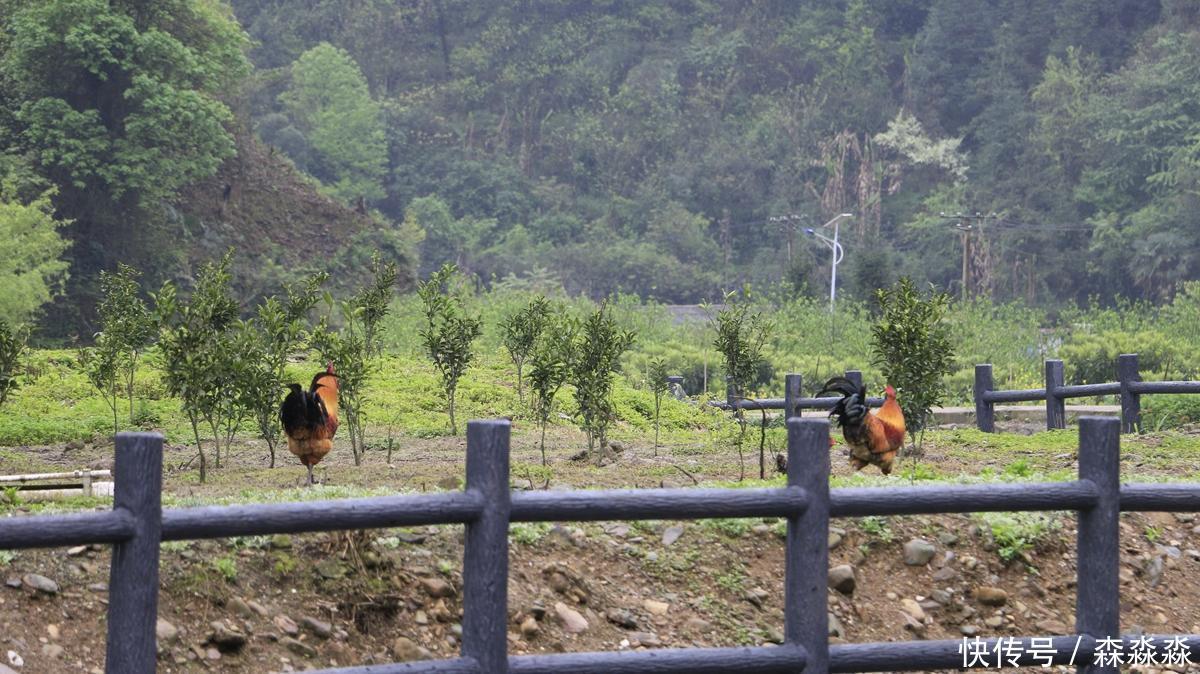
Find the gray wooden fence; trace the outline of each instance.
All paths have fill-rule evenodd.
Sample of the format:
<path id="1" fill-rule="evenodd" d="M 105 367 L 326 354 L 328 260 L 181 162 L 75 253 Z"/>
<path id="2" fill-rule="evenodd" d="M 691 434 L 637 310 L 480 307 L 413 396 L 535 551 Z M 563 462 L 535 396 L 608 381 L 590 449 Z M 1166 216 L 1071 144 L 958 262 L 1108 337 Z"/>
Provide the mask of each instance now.
<path id="1" fill-rule="evenodd" d="M 1046 425 L 1048 430 L 1066 428 L 1065 399 L 1106 395 L 1119 395 L 1121 407 L 1121 431 L 1127 433 L 1135 432 L 1141 428 L 1141 395 L 1148 394 L 1200 393 L 1200 381 L 1177 381 L 1143 382 L 1140 377 L 1137 354 L 1121 354 L 1117 360 L 1118 382 L 1065 386 L 1063 360 L 1045 360 L 1045 387 L 1040 389 L 994 391 L 992 364 L 975 365 L 974 396 L 977 426 L 981 431 L 994 432 L 994 407 L 995 403 L 1031 401 L 1046 401 Z"/>
<path id="2" fill-rule="evenodd" d="M 787 410 L 788 417 L 801 416 L 804 409 L 830 409 L 841 397 L 804 398 L 801 394 L 803 380 L 801 374 L 786 374 L 785 379 L 785 398 L 737 398 L 731 389 L 727 390 L 727 399 L 723 402 L 715 402 L 711 404 L 722 409 L 763 410 Z M 861 370 L 846 370 L 845 377 L 860 386 L 863 380 Z M 884 399 L 880 397 L 867 397 L 868 406 L 875 407 L 882 406 Z"/>
<path id="3" fill-rule="evenodd" d="M 1078 480 L 1061 483 L 830 489 L 829 421 L 793 418 L 788 420 L 788 472 L 785 486 L 776 488 L 603 490 L 512 492 L 509 485 L 509 421 L 472 421 L 467 425 L 466 488 L 459 492 L 278 504 L 216 506 L 162 510 L 161 505 L 162 436 L 126 432 L 117 436 L 114 507 L 108 512 L 17 517 L 0 520 L 0 549 L 105 543 L 113 545 L 106 671 L 112 674 L 155 672 L 159 550 L 160 541 L 332 530 L 465 523 L 462 656 L 454 659 L 326 670 L 327 674 L 392 674 L 402 672 L 516 673 L 571 672 L 576 674 L 918 671 L 962 666 L 961 640 L 829 645 L 827 617 L 828 530 L 830 518 L 988 511 L 1071 510 L 1078 511 L 1076 635 L 1054 637 L 1055 663 L 1090 663 L 1100 639 L 1119 635 L 1119 511 L 1200 511 L 1200 484 L 1119 484 L 1119 420 L 1087 417 L 1080 424 Z M 784 570 L 784 644 L 777 646 L 509 656 L 507 652 L 508 526 L 515 521 L 681 519 L 785 516 L 787 533 Z M 1038 665 L 1031 640 L 1050 637 L 1022 637 L 1021 664 Z M 1200 662 L 1200 635 L 1184 636 L 1191 659 Z M 1115 673 L 1118 668 L 1085 666 L 1078 671 Z M 1165 637 L 1155 637 L 1155 647 L 1165 656 Z M 1127 651 L 1135 638 L 1124 638 Z"/>

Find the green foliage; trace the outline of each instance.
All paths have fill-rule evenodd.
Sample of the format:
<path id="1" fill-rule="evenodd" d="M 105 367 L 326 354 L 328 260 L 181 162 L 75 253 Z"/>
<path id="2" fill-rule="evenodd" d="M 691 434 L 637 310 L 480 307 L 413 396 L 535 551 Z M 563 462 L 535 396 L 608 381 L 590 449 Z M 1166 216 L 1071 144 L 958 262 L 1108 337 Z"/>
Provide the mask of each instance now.
<path id="1" fill-rule="evenodd" d="M 236 583 L 238 574 L 237 562 L 235 557 L 229 555 L 212 560 L 212 566 L 222 577 L 226 582 L 231 584 Z"/>
<path id="2" fill-rule="evenodd" d="M 303 53 L 291 67 L 291 86 L 281 97 L 295 125 L 306 138 L 313 151 L 313 173 L 330 185 L 335 196 L 347 203 L 363 198 L 373 202 L 384 198 L 383 182 L 387 164 L 387 148 L 380 105 L 372 99 L 366 82 L 358 65 L 348 52 L 323 42 Z"/>
<path id="3" fill-rule="evenodd" d="M 614 375 L 618 369 L 621 356 L 634 343 L 635 333 L 620 329 L 606 306 L 602 306 L 582 321 L 571 355 L 568 380 L 575 388 L 575 399 L 580 411 L 580 427 L 588 435 L 589 452 L 599 447 L 602 452 L 606 447 L 608 427 L 613 418 L 613 409 L 611 397 Z"/>
<path id="4" fill-rule="evenodd" d="M 116 378 L 120 377 L 129 406 L 130 423 L 135 424 L 134 382 L 139 360 L 150 343 L 157 327 L 153 315 L 140 295 L 139 277 L 141 273 L 132 267 L 121 263 L 115 273 L 100 272 L 100 285 L 103 298 L 98 307 L 101 330 L 96 337 L 98 354 L 96 371 L 90 371 L 89 375 L 98 378 L 105 374 L 113 377 L 111 384 L 93 380 L 93 384 L 103 390 L 106 385 L 113 392 L 114 434 L 118 431 L 116 421 Z M 110 367 L 113 372 L 105 373 Z"/>
<path id="5" fill-rule="evenodd" d="M 663 358 L 659 357 L 650 360 L 647 370 L 647 384 L 654 396 L 654 427 L 655 431 L 654 446 L 654 453 L 656 456 L 659 442 L 659 421 L 662 399 L 669 389 L 669 383 L 667 379 L 669 371 Z"/>
<path id="6" fill-rule="evenodd" d="M 865 534 L 877 537 L 885 544 L 892 542 L 894 538 L 894 534 L 886 517 L 876 516 L 868 516 L 859 519 L 858 522 L 859 527 Z"/>
<path id="7" fill-rule="evenodd" d="M 350 301 L 356 319 L 361 326 L 367 357 L 377 358 L 382 355 L 381 337 L 379 332 L 381 323 L 390 312 L 390 303 L 394 295 L 398 271 L 396 263 L 392 261 L 384 261 L 378 253 L 372 256 L 370 281 L 362 287 Z"/>
<path id="8" fill-rule="evenodd" d="M 456 266 L 447 264 L 418 286 L 418 293 L 424 308 L 425 324 L 420 333 L 427 354 L 440 373 L 451 424 L 451 434 L 456 435 L 455 400 L 459 380 L 476 356 L 471 345 L 482 333 L 481 318 L 466 315 L 462 296 L 451 287 L 457 273 Z"/>
<path id="9" fill-rule="evenodd" d="M 240 368 L 237 383 L 238 393 L 257 427 L 260 435 L 267 443 L 271 468 L 275 466 L 276 448 L 281 440 L 282 432 L 278 417 L 283 389 L 286 385 L 285 370 L 287 359 L 306 338 L 306 316 L 318 301 L 320 286 L 326 281 L 327 275 L 320 273 L 301 282 L 285 285 L 286 300 L 281 301 L 275 296 L 268 297 L 257 308 L 254 318 L 241 323 L 236 341 L 244 367 Z"/>
<path id="10" fill-rule="evenodd" d="M 948 310 L 949 298 L 943 293 L 933 293 L 927 297 L 922 296 L 909 278 L 903 278 L 891 288 L 878 290 L 877 299 L 882 314 L 872 327 L 872 362 L 880 366 L 884 379 L 895 388 L 911 435 L 924 428 L 933 407 L 942 403 L 945 393 L 944 376 L 952 370 L 953 350 L 948 326 L 943 320 Z"/>
<path id="11" fill-rule="evenodd" d="M 997 548 L 997 553 L 1006 564 L 1018 559 L 1028 560 L 1028 552 L 1034 550 L 1060 528 L 1060 521 L 1047 513 L 1018 512 L 1016 513 L 984 513 L 977 515 L 986 525 Z"/>
<path id="12" fill-rule="evenodd" d="M 216 467 L 220 466 L 221 429 L 225 429 L 225 437 L 231 439 L 246 411 L 237 394 L 235 370 L 243 365 L 234 335 L 239 307 L 231 295 L 229 268 L 232 258 L 232 250 L 218 262 L 205 264 L 199 272 L 194 290 L 186 303 L 179 300 L 174 284 L 167 282 L 155 297 L 157 318 L 160 325 L 159 347 L 162 353 L 165 382 L 170 393 L 179 398 L 191 424 L 200 460 L 200 480 L 204 483 L 207 473 L 207 459 L 200 436 L 199 423 L 205 420 L 211 431 L 215 449 Z"/>
<path id="13" fill-rule="evenodd" d="M 68 249 L 69 243 L 59 231 L 67 223 L 55 218 L 50 192 L 25 205 L 11 199 L 0 184 L 0 237 L 5 243 L 5 254 L 0 261 L 0 282 L 5 289 L 0 305 L 0 319 L 14 324 L 28 320 L 43 305 L 61 293 L 67 274 L 68 263 L 59 257 Z"/>
<path id="14" fill-rule="evenodd" d="M 98 0 L 52 0 L 27 4 L 4 21 L 10 33 L 0 65 L 0 76 L 13 85 L 11 103 L 21 126 L 22 140 L 35 155 L 40 166 L 60 181 L 60 187 L 96 188 L 115 200 L 128 192 L 145 205 L 169 198 L 180 186 L 212 174 L 221 161 L 233 153 L 233 139 L 223 126 L 233 119 L 228 108 L 215 97 L 248 70 L 241 49 L 246 39 L 236 24 L 212 2 L 174 2 L 158 11 L 141 14 Z"/>
<path id="15" fill-rule="evenodd" d="M 10 326 L 6 321 L 0 319 L 0 407 L 6 402 L 19 385 L 17 378 L 25 368 L 27 353 L 27 346 L 30 329 L 27 325 Z"/>
<path id="16" fill-rule="evenodd" d="M 546 312 L 529 357 L 530 369 L 529 378 L 533 409 L 540 428 L 540 446 L 543 467 L 547 462 L 545 448 L 545 430 L 555 406 L 555 396 L 570 377 L 578 325 L 576 320 L 564 312 L 560 306 Z"/>
<path id="17" fill-rule="evenodd" d="M 550 303 L 544 296 L 538 295 L 529 301 L 527 305 L 502 320 L 499 326 L 502 336 L 503 345 L 517 369 L 517 380 L 519 400 L 524 404 L 523 369 L 526 361 L 530 358 L 549 317 Z"/>
<path id="18" fill-rule="evenodd" d="M 93 346 L 89 348 L 81 348 L 78 353 L 78 359 L 87 375 L 89 381 L 101 394 L 112 413 L 112 432 L 115 437 L 119 429 L 117 402 L 120 394 L 117 386 L 123 351 L 117 339 L 98 332 Z"/>
<path id="19" fill-rule="evenodd" d="M 713 346 L 724 359 L 724 371 L 735 398 L 747 397 L 759 376 L 759 369 L 763 359 L 763 348 L 773 329 L 772 323 L 761 310 L 755 310 L 751 304 L 748 289 L 739 298 L 735 292 L 725 296 L 726 306 L 711 320 L 716 333 Z"/>

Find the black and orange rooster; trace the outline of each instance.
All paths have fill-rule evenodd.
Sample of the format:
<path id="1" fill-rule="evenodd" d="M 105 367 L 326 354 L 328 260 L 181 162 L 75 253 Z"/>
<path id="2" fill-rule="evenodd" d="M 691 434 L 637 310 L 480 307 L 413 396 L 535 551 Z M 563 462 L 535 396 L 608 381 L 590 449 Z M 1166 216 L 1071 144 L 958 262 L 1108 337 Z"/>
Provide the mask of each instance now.
<path id="1" fill-rule="evenodd" d="M 326 370 L 315 375 L 308 391 L 304 391 L 299 383 L 289 384 L 290 393 L 285 398 L 280 411 L 280 416 L 285 433 L 288 439 L 288 448 L 308 469 L 308 486 L 313 484 L 313 466 L 320 462 L 332 449 L 332 440 L 338 427 L 338 379 L 332 363 L 328 363 Z"/>
<path id="2" fill-rule="evenodd" d="M 850 461 L 855 470 L 860 470 L 869 464 L 877 465 L 885 476 L 890 474 L 896 456 L 904 441 L 906 429 L 903 413 L 897 401 L 895 389 L 889 385 L 885 388 L 885 401 L 881 408 L 875 411 L 868 411 L 866 388 L 844 377 L 833 377 L 827 381 L 816 397 L 821 397 L 828 393 L 837 393 L 843 397 L 830 410 L 830 415 L 842 429 L 844 438 L 850 449 Z"/>

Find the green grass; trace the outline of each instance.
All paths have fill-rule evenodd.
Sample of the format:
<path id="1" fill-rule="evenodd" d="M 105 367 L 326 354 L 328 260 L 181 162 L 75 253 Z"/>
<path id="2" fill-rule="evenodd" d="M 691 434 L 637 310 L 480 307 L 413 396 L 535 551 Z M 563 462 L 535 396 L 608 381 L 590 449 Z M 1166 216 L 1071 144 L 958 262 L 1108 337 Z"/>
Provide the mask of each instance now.
<path id="1" fill-rule="evenodd" d="M 1022 558 L 1047 540 L 1049 536 L 1061 527 L 1060 517 L 1054 514 L 1037 512 L 1022 512 L 1008 513 L 982 513 L 975 515 L 988 529 L 997 547 L 997 553 L 1005 563 Z"/>

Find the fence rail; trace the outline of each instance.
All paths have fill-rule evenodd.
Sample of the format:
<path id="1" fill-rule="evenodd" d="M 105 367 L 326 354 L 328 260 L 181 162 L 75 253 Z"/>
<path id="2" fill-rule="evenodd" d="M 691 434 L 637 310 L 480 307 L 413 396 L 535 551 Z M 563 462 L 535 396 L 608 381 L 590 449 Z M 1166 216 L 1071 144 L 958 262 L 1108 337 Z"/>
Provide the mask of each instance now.
<path id="1" fill-rule="evenodd" d="M 824 397 L 818 398 L 802 397 L 802 376 L 798 374 L 786 374 L 785 379 L 785 397 L 756 399 L 752 398 L 738 398 L 730 387 L 727 391 L 726 401 L 713 402 L 712 405 L 727 410 L 739 409 L 744 410 L 785 410 L 789 418 L 802 415 L 803 409 L 831 409 L 841 397 Z M 862 386 L 862 373 L 858 370 L 847 370 L 845 376 L 857 385 Z M 881 397 L 867 397 L 867 404 L 871 407 L 880 407 L 885 400 Z"/>
<path id="2" fill-rule="evenodd" d="M 1119 396 L 1121 404 L 1121 432 L 1126 433 L 1136 432 L 1141 426 L 1141 396 L 1152 394 L 1200 394 L 1200 381 L 1141 382 L 1137 354 L 1121 354 L 1117 360 L 1118 382 L 1075 385 L 1066 385 L 1063 360 L 1047 359 L 1044 365 L 1045 387 L 1035 389 L 995 390 L 992 364 L 976 364 L 973 391 L 976 426 L 984 432 L 995 432 L 995 404 L 1002 403 L 1045 401 L 1047 430 L 1066 428 L 1066 412 L 1065 403 L 1066 399 L 1111 395 Z M 802 375 L 789 373 L 785 378 L 785 398 L 738 398 L 729 390 L 726 400 L 709 404 L 726 410 L 785 410 L 788 417 L 801 416 L 803 409 L 829 409 L 838 401 L 838 397 L 809 398 L 801 396 Z M 844 375 L 859 386 L 862 382 L 861 370 L 847 370 Z M 883 398 L 868 397 L 868 406 L 875 407 L 882 406 Z"/>
<path id="3" fill-rule="evenodd" d="M 788 419 L 788 473 L 785 487 L 756 489 L 665 489 L 511 493 L 509 482 L 510 427 L 507 421 L 471 421 L 467 429 L 467 487 L 458 493 L 161 510 L 162 437 L 154 434 L 124 433 L 117 436 L 114 505 L 111 512 L 19 517 L 0 519 L 0 548 L 112 543 L 106 672 L 154 672 L 159 543 L 166 540 L 430 524 L 465 523 L 462 655 L 456 659 L 325 670 L 326 674 L 378 674 L 408 672 L 516 673 L 815 672 L 913 671 L 963 667 L 959 640 L 828 645 L 827 583 L 829 522 L 834 517 L 1004 510 L 1074 510 L 1078 518 L 1076 635 L 1057 637 L 1057 662 L 1066 662 L 1073 651 L 1088 664 L 1099 638 L 1119 638 L 1118 515 L 1121 510 L 1200 511 L 1200 484 L 1119 484 L 1119 420 L 1085 417 L 1080 424 L 1078 480 L 1060 483 L 830 489 L 829 421 L 795 418 Z M 515 521 L 705 518 L 779 516 L 787 519 L 784 579 L 784 643 L 780 646 L 509 656 L 507 652 L 508 526 Z M 1200 635 L 1181 635 L 1193 654 L 1200 661 Z M 1087 665 L 1079 671 L 1115 673 L 1117 668 Z"/>
<path id="4" fill-rule="evenodd" d="M 1176 394 L 1187 393 L 1200 394 L 1200 381 L 1141 382 L 1137 354 L 1121 354 L 1117 360 L 1118 382 L 1077 385 L 1065 385 L 1063 361 L 1055 359 L 1045 360 L 1045 388 L 1022 390 L 994 390 L 992 364 L 980 364 L 975 367 L 974 395 L 977 428 L 985 432 L 994 432 L 994 407 L 995 403 L 1027 401 L 1045 401 L 1047 430 L 1061 429 L 1066 427 L 1065 400 L 1072 398 L 1112 395 L 1120 396 L 1121 412 L 1121 430 L 1126 433 L 1135 432 L 1141 428 L 1141 396 L 1148 394 Z"/>

